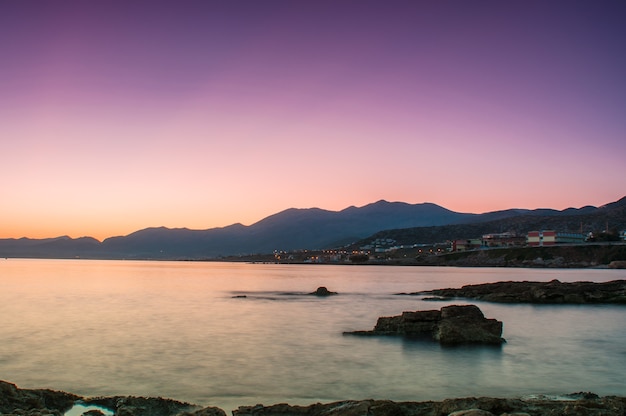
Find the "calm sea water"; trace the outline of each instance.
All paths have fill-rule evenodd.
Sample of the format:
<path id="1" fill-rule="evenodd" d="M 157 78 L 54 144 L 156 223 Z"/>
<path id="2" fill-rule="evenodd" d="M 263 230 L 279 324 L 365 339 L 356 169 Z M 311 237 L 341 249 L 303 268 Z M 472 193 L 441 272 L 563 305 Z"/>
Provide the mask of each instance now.
<path id="1" fill-rule="evenodd" d="M 407 310 L 437 309 L 451 302 L 428 302 L 395 293 L 507 280 L 607 281 L 626 278 L 625 270 L 565 270 L 298 265 L 276 265 L 221 263 L 9 259 L 0 261 L 0 378 L 27 388 L 53 388 L 87 396 L 110 395 L 142 395 L 170 397 L 203 405 L 216 405 L 228 411 L 240 405 L 280 403 L 306 404 L 347 399 L 438 400 L 449 397 L 483 396 L 517 397 L 529 394 L 558 394 L 587 391 L 603 395 L 626 395 L 626 306 L 552 306 L 506 305 L 475 302 L 488 317 L 503 320 L 506 343 L 502 348 L 476 346 L 445 348 L 433 343 L 393 338 L 343 336 L 342 331 L 373 328 L 378 316 L 395 315 Z M 341 294 L 323 299 L 302 295 L 322 285 Z"/>

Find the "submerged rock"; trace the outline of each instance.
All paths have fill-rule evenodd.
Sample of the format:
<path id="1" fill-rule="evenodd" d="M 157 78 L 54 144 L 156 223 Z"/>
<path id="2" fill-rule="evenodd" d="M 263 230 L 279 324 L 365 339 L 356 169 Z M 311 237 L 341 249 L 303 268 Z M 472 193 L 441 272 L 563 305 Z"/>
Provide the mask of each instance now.
<path id="1" fill-rule="evenodd" d="M 426 336 L 445 345 L 453 345 L 473 343 L 499 345 L 506 341 L 501 337 L 503 324 L 495 319 L 486 319 L 481 311 L 476 305 L 453 305 L 444 307 L 439 310 L 433 310 L 410 312 L 403 312 L 400 316 L 384 317 L 379 318 L 373 330 L 369 331 L 361 331 L 345 332 L 345 334 L 358 335 L 396 335 L 422 337 Z"/>
<path id="2" fill-rule="evenodd" d="M 336 295 L 339 293 L 330 291 L 325 287 L 323 285 L 322 287 L 318 287 L 315 292 L 310 293 L 310 295 L 318 296 L 322 297 L 334 295 Z"/>

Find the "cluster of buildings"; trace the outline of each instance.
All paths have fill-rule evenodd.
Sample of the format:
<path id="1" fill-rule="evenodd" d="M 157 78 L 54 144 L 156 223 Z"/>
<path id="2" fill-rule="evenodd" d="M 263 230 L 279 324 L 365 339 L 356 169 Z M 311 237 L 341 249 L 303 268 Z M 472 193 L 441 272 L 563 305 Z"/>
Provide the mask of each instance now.
<path id="1" fill-rule="evenodd" d="M 371 257 L 379 259 L 397 253 L 406 257 L 439 255 L 448 252 L 452 252 L 495 248 L 518 247 L 533 247 L 552 246 L 560 244 L 582 244 L 590 240 L 594 235 L 581 233 L 561 232 L 553 230 L 544 230 L 540 231 L 531 231 L 525 234 L 518 234 L 514 232 L 492 233 L 483 235 L 479 238 L 465 239 L 458 239 L 439 243 L 423 244 L 400 244 L 393 238 L 378 238 L 356 249 L 314 250 L 275 251 L 273 261 L 280 263 L 333 263 L 366 261 Z M 619 240 L 626 242 L 626 230 L 619 232 Z"/>
<path id="2" fill-rule="evenodd" d="M 368 244 L 359 247 L 360 252 L 372 254 L 377 254 L 394 252 L 398 250 L 414 250 L 419 254 L 438 254 L 446 251 L 450 251 L 450 242 L 446 242 L 429 244 L 399 244 L 395 239 L 387 238 L 378 238 L 373 240 Z"/>
<path id="3" fill-rule="evenodd" d="M 527 244 L 530 246 L 548 246 L 558 244 L 580 244 L 585 242 L 587 238 L 584 234 L 576 233 L 569 233 L 557 232 L 553 230 L 547 230 L 545 231 L 530 231 L 527 236 Z"/>
<path id="4" fill-rule="evenodd" d="M 400 249 L 421 249 L 418 253 L 433 254 L 437 254 L 447 251 L 462 251 L 493 248 L 514 247 L 521 247 L 528 246 L 533 247 L 550 246 L 560 244 L 580 244 L 585 243 L 590 236 L 582 233 L 560 232 L 553 230 L 543 230 L 541 231 L 531 231 L 524 235 L 520 235 L 514 232 L 492 233 L 486 234 L 479 238 L 463 239 L 458 239 L 438 244 L 428 244 L 398 245 L 395 239 L 381 238 L 372 241 L 367 245 L 360 247 L 360 250 L 367 251 L 373 253 L 386 253 L 393 252 Z M 626 232 L 621 232 L 622 238 L 626 241 Z"/>

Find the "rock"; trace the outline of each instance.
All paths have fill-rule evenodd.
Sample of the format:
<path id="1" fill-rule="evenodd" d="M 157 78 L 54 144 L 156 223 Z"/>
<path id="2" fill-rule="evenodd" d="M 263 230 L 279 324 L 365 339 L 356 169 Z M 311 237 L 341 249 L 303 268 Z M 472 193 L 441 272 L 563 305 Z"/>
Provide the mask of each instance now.
<path id="1" fill-rule="evenodd" d="M 309 294 L 312 295 L 323 297 L 328 296 L 335 295 L 339 294 L 336 292 L 332 292 L 327 289 L 328 288 L 321 286 L 323 287 L 318 287 L 316 291 Z"/>
<path id="2" fill-rule="evenodd" d="M 573 401 L 547 400 L 526 401 L 519 399 L 489 398 L 473 398 L 448 399 L 441 402 L 395 402 L 383 400 L 345 401 L 324 404 L 318 403 L 307 406 L 291 406 L 286 403 L 268 406 L 259 405 L 253 406 L 242 406 L 233 411 L 233 416 L 431 416 L 435 415 L 476 416 L 506 415 L 511 416 L 544 415 L 623 416 L 626 409 L 626 397 L 608 397 L 586 400 L 582 399 Z"/>
<path id="3" fill-rule="evenodd" d="M 479 409 L 469 409 L 467 410 L 462 410 L 453 412 L 448 415 L 449 416 L 494 416 L 494 414 L 490 412 Z"/>
<path id="4" fill-rule="evenodd" d="M 395 402 L 387 400 L 348 400 L 324 404 L 318 403 L 305 406 L 293 406 L 285 403 L 268 406 L 261 405 L 251 406 L 241 406 L 232 412 L 233 416 L 397 416 L 489 415 L 512 416 L 543 415 L 618 416 L 626 415 L 626 397 L 600 397 L 592 393 L 585 392 L 566 395 L 562 399 L 543 396 L 525 399 L 497 398 L 488 397 L 448 399 L 438 402 L 434 401 L 418 402 Z M 116 416 L 126 415 L 141 416 L 226 416 L 225 412 L 221 409 L 214 407 L 203 408 L 174 400 L 162 398 L 128 397 L 117 396 L 87 399 L 68 393 L 49 390 L 31 390 L 18 388 L 13 384 L 0 381 L 0 415 L 7 416 L 62 416 L 78 399 L 83 403 L 92 403 L 116 410 Z"/>
<path id="5" fill-rule="evenodd" d="M 240 406 L 237 410 L 233 410 L 233 416 L 262 416 L 260 415 L 303 416 L 403 416 L 408 415 L 403 410 L 400 404 L 391 401 L 381 400 L 365 400 L 359 401 L 351 400 L 343 401 L 325 404 L 318 403 L 307 406 L 292 406 L 285 403 L 268 406 L 264 406 L 260 404 L 253 406 Z"/>
<path id="6" fill-rule="evenodd" d="M 83 413 L 82 412 L 82 416 L 103 416 L 106 414 L 100 410 L 94 409 L 90 410 L 89 410 Z"/>
<path id="7" fill-rule="evenodd" d="M 454 305 L 445 307 L 440 310 L 433 310 L 410 312 L 403 312 L 400 316 L 380 317 L 372 331 L 354 331 L 344 333 L 352 335 L 395 335 L 419 337 L 428 337 L 444 345 L 473 344 L 484 344 L 501 345 L 505 340 L 501 338 L 502 330 L 502 322 L 494 319 L 486 319 L 481 310 L 475 305 Z"/>
<path id="8" fill-rule="evenodd" d="M 608 266 L 608 268 L 613 269 L 626 269 L 626 261 L 611 261 Z"/>
<path id="9" fill-rule="evenodd" d="M 85 404 L 96 404 L 111 409 L 115 411 L 115 416 L 166 416 L 175 415 L 181 413 L 193 413 L 201 408 L 197 405 L 159 397 L 153 398 L 126 396 L 113 396 L 111 397 L 101 397 L 84 399 Z"/>
<path id="10" fill-rule="evenodd" d="M 434 296 L 432 297 L 425 297 L 421 300 L 426 301 L 449 301 L 453 298 L 445 297 Z"/>
<path id="11" fill-rule="evenodd" d="M 504 341 L 501 337 L 503 323 L 494 319 L 486 319 L 480 309 L 474 305 L 467 305 L 465 306 L 451 306 L 442 308 L 442 317 L 437 329 L 434 333 L 434 338 L 444 345 L 452 345 L 473 343 L 488 344 L 500 344 Z"/>
<path id="12" fill-rule="evenodd" d="M 226 416 L 226 415 L 225 411 L 217 407 L 206 407 L 201 409 L 190 412 L 183 412 L 178 414 L 177 416 Z"/>
<path id="13" fill-rule="evenodd" d="M 4 381 L 0 381 L 0 414 L 13 414 L 16 410 L 29 411 L 37 410 L 35 413 L 60 415 L 72 407 L 75 401 L 81 397 L 73 394 L 45 389 L 20 389 L 15 385 Z"/>
<path id="14" fill-rule="evenodd" d="M 447 298 L 466 298 L 493 302 L 508 303 L 555 304 L 597 304 L 601 303 L 618 304 L 626 304 L 626 280 L 618 280 L 600 283 L 590 282 L 574 282 L 570 283 L 553 280 L 549 282 L 536 282 L 526 281 L 516 282 L 512 281 L 471 285 L 467 285 L 460 288 L 453 288 L 439 289 L 412 293 L 412 295 L 432 295 Z"/>

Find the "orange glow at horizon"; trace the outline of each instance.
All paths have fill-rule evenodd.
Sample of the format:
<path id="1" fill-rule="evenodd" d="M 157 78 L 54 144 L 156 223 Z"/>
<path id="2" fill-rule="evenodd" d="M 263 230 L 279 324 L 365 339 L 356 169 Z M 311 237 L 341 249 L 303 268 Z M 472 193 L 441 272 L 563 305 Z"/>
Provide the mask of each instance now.
<path id="1" fill-rule="evenodd" d="M 150 227 L 206 229 L 239 223 L 249 225 L 288 208 L 319 208 L 334 211 L 384 200 L 411 203 L 431 202 L 456 212 L 479 213 L 514 208 L 564 208 L 607 204 L 626 195 L 624 176 L 626 169 L 626 90 L 625 7 L 618 2 L 562 4 L 506 3 L 487 9 L 465 7 L 453 9 L 440 2 L 401 2 L 394 7 L 358 2 L 342 8 L 330 2 L 277 3 L 271 8 L 193 1 L 186 5 L 152 3 L 136 8 L 110 3 L 61 4 L 36 9 L 21 2 L 0 2 L 0 31 L 13 41 L 0 43 L 3 60 L 0 79 L 0 238 L 94 237 L 100 240 Z"/>

